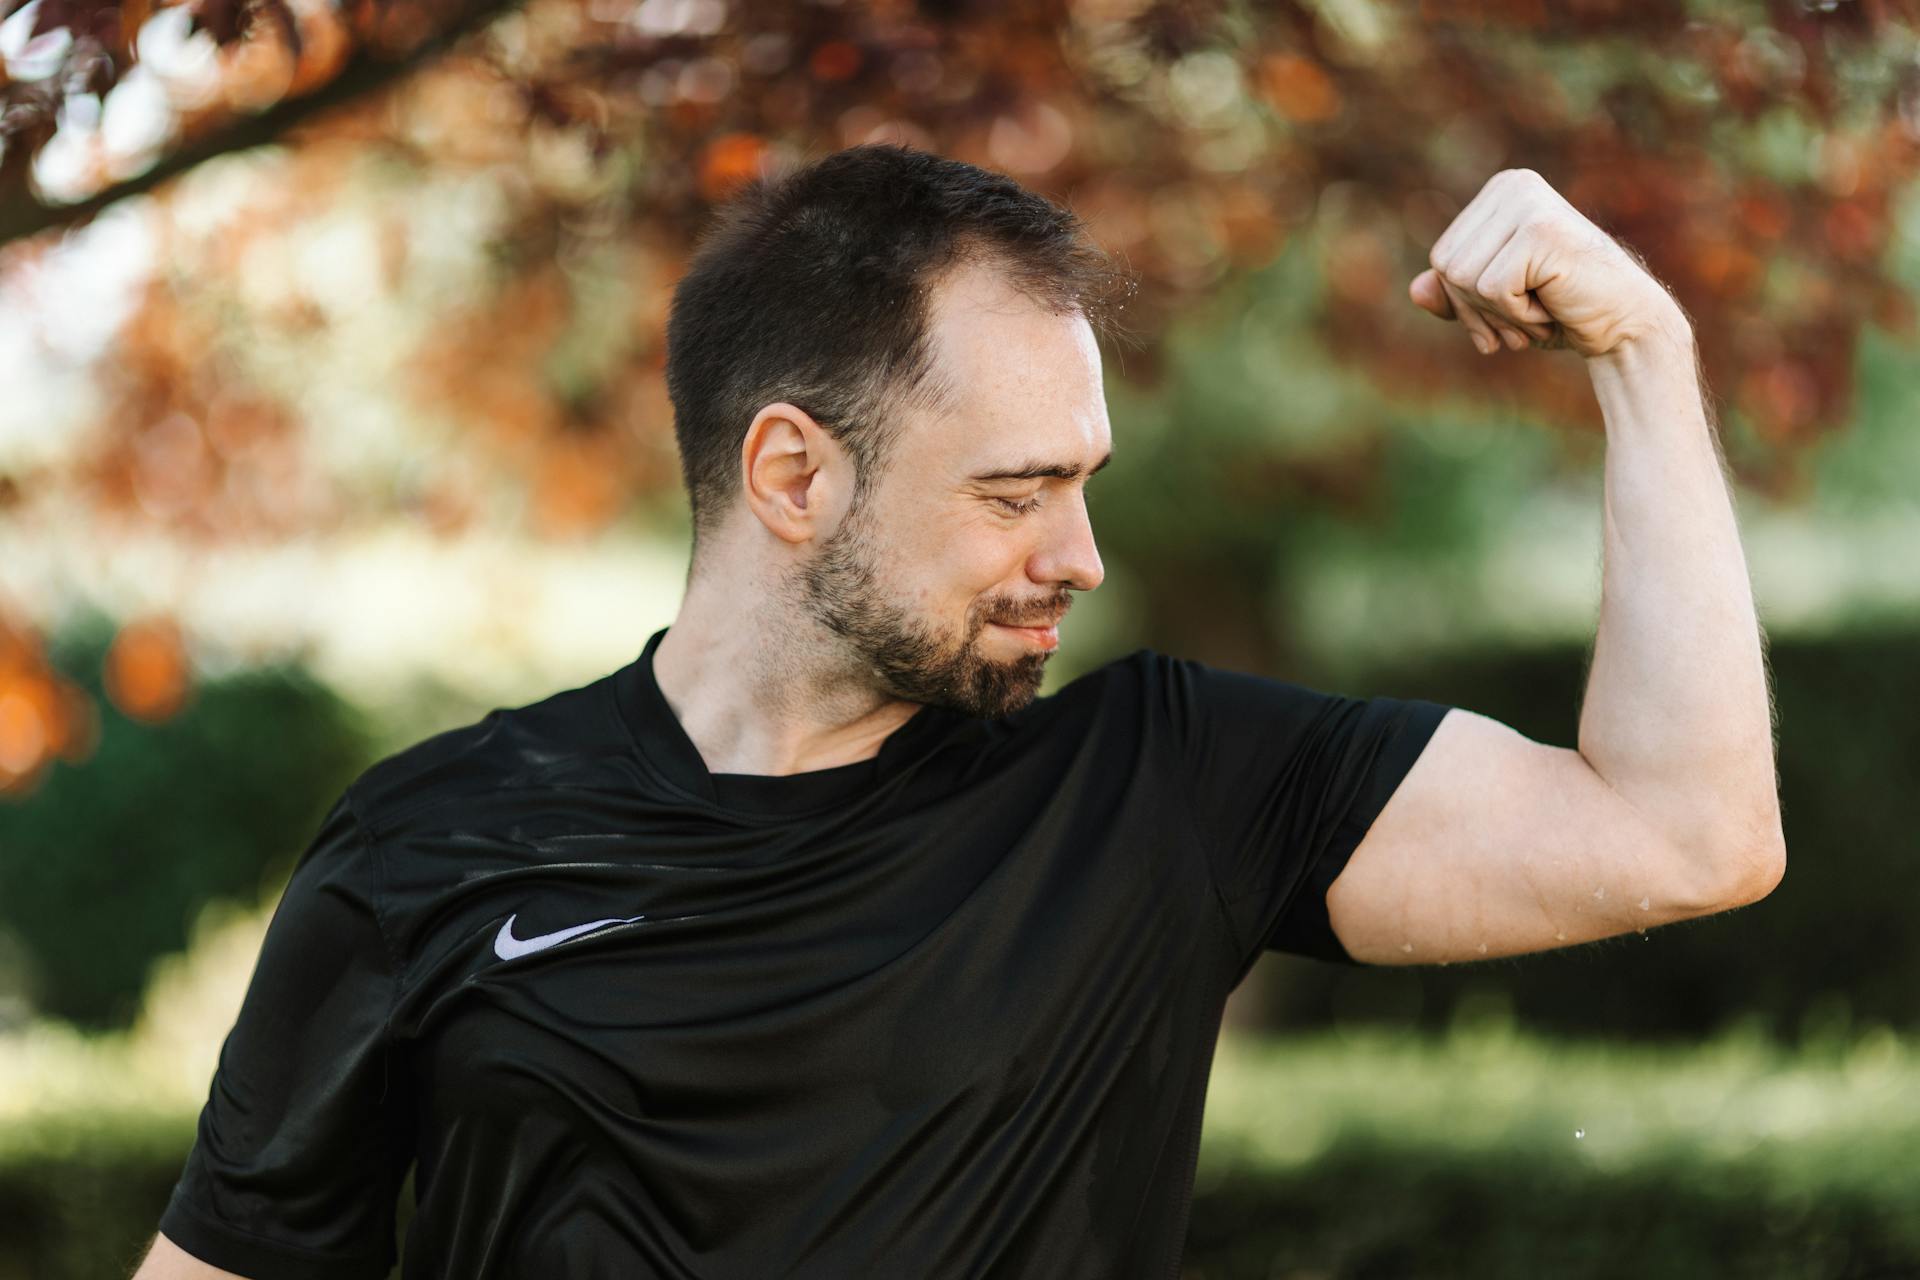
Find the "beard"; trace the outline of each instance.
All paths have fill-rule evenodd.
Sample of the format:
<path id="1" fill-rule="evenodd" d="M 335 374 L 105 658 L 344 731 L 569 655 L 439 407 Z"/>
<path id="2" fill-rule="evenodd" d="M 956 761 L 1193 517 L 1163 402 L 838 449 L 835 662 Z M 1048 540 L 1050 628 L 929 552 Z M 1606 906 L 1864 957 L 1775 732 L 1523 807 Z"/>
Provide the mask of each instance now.
<path id="1" fill-rule="evenodd" d="M 977 641 L 993 617 L 1019 616 L 1033 606 L 989 601 L 970 611 L 961 633 L 956 637 L 893 603 L 881 586 L 879 568 L 885 555 L 868 519 L 869 500 L 862 499 L 796 575 L 800 608 L 847 644 L 857 658 L 873 672 L 881 688 L 892 697 L 953 710 L 968 716 L 993 719 L 1018 711 L 1033 701 L 1042 683 L 1049 651 L 1035 651 L 1005 660 L 982 656 Z M 1050 610 L 1056 616 L 1064 612 L 1068 602 L 1061 598 Z"/>

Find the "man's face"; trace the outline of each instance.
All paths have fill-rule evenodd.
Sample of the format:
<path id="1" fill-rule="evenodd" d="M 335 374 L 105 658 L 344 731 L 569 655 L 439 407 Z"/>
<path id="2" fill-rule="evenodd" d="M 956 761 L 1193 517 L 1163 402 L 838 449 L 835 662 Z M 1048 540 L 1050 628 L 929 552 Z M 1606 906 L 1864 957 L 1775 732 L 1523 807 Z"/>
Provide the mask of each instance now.
<path id="1" fill-rule="evenodd" d="M 932 336 L 936 367 L 948 371 L 961 391 L 958 409 L 943 419 L 921 416 L 906 427 L 874 488 L 805 562 L 797 577 L 802 603 L 812 616 L 854 646 L 889 695 L 992 719 L 1018 710 L 1038 695 L 1051 643 L 996 623 L 1045 627 L 1058 622 L 1070 606 L 1069 590 L 1092 590 L 1104 578 L 1081 489 L 1111 450 L 1098 349 L 1085 318 L 1053 316 L 1011 291 L 989 271 L 970 269 L 947 279 L 933 301 Z M 994 477 L 1039 467 L 1063 474 Z"/>

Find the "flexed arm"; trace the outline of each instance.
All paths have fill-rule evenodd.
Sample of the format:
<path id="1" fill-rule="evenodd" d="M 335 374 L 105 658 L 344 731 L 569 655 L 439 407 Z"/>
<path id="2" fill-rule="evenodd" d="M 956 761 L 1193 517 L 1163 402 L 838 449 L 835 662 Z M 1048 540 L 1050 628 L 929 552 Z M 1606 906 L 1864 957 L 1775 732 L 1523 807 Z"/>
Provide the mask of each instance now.
<path id="1" fill-rule="evenodd" d="M 1422 963 L 1542 950 L 1743 905 L 1769 893 L 1784 873 L 1771 708 L 1760 635 L 1725 472 L 1703 399 L 1691 331 L 1682 309 L 1632 254 L 1577 212 L 1530 169 L 1495 174 L 1443 234 L 1409 292 L 1416 304 L 1466 326 L 1483 353 L 1531 345 L 1571 348 L 1583 357 L 1607 424 L 1602 612 L 1575 750 L 1536 743 L 1495 720 L 1458 710 L 1448 715 L 1327 894 L 1332 926 L 1355 958 L 1374 963 Z"/>

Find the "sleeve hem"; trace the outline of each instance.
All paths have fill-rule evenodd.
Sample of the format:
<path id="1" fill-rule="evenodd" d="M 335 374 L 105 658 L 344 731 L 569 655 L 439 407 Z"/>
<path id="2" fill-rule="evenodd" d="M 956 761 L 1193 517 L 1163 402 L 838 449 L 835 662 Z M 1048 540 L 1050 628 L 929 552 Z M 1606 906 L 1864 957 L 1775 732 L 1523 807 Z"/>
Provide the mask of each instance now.
<path id="1" fill-rule="evenodd" d="M 221 1221 L 176 1193 L 170 1200 L 159 1221 L 157 1229 L 175 1245 L 201 1261 L 252 1280 L 385 1280 L 393 1267 L 392 1255 L 348 1255 L 328 1253 L 260 1237 Z"/>
<path id="2" fill-rule="evenodd" d="M 1352 854 L 1427 745 L 1451 706 L 1420 699 L 1408 699 L 1399 723 L 1389 734 L 1370 772 L 1367 784 L 1343 818 L 1319 859 L 1309 869 L 1293 911 L 1291 931 L 1298 941 L 1300 953 L 1333 963 L 1356 966 L 1362 963 L 1351 956 L 1333 931 L 1326 904 L 1326 893 L 1348 864 Z"/>

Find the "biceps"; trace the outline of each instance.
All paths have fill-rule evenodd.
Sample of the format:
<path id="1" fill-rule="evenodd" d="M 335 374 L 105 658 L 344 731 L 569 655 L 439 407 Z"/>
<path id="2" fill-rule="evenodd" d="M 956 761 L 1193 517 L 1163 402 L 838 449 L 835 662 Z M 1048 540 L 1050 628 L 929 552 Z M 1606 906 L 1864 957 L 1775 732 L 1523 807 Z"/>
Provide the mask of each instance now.
<path id="1" fill-rule="evenodd" d="M 1537 743 L 1497 720 L 1458 708 L 1450 711 L 1327 892 L 1329 922 L 1353 959 L 1370 964 L 1427 964 L 1476 960 L 1567 946 L 1702 915 L 1704 895 L 1683 883 L 1680 852 L 1609 785 L 1576 750 Z"/>

